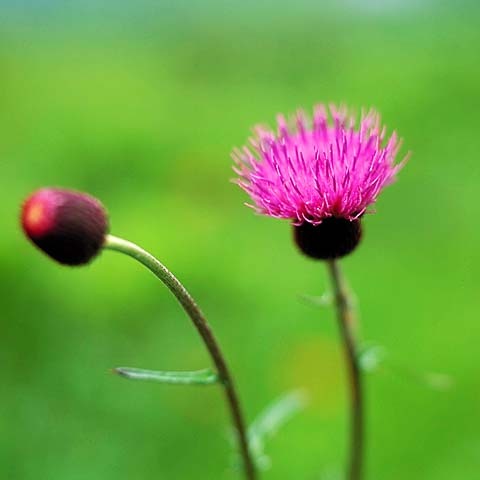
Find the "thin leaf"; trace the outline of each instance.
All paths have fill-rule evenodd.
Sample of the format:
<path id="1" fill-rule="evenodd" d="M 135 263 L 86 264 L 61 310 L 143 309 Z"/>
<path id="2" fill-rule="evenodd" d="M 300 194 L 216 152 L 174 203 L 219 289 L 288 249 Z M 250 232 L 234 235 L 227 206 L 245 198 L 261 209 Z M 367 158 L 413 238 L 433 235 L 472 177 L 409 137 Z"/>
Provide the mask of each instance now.
<path id="1" fill-rule="evenodd" d="M 120 367 L 113 369 L 113 372 L 123 377 L 130 379 L 156 382 L 165 384 L 182 385 L 211 385 L 220 382 L 218 375 L 209 369 L 207 369 L 196 371 L 185 371 L 181 372 L 171 371 L 157 371 L 125 367 Z"/>
<path id="2" fill-rule="evenodd" d="M 333 303 L 333 295 L 329 292 L 325 292 L 320 296 L 316 296 L 305 294 L 301 294 L 299 297 L 304 303 L 316 307 L 330 307 Z"/>
<path id="3" fill-rule="evenodd" d="M 365 372 L 371 373 L 379 369 L 379 368 L 384 362 L 387 355 L 387 351 L 384 347 L 374 344 L 365 344 L 357 353 L 357 358 L 361 369 Z"/>
<path id="4" fill-rule="evenodd" d="M 264 410 L 251 425 L 248 432 L 249 443 L 249 447 L 259 468 L 266 469 L 270 467 L 270 458 L 264 454 L 264 447 L 267 439 L 272 438 L 280 428 L 307 405 L 307 397 L 305 393 L 297 390 L 286 394 L 275 401 Z"/>
<path id="5" fill-rule="evenodd" d="M 406 365 L 396 362 L 397 363 L 389 362 L 388 366 L 391 371 L 401 377 L 407 377 L 418 382 L 420 384 L 434 390 L 441 392 L 445 392 L 451 389 L 454 385 L 454 378 L 447 374 L 439 373 L 435 372 L 421 371 Z"/>
<path id="6" fill-rule="evenodd" d="M 358 351 L 357 356 L 360 367 L 364 372 L 368 373 L 377 372 L 382 368 L 383 370 L 404 378 L 407 377 L 429 388 L 439 391 L 446 391 L 452 388 L 454 384 L 454 380 L 451 376 L 441 373 L 424 371 L 408 365 L 403 362 L 394 361 L 383 346 L 375 344 L 366 344 Z"/>

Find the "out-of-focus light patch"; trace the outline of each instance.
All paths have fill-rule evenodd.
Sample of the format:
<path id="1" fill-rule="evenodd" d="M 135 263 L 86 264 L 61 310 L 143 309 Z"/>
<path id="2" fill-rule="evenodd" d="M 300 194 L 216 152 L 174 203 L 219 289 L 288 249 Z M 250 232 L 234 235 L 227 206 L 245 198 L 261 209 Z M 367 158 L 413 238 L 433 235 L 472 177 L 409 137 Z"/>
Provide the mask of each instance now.
<path id="1" fill-rule="evenodd" d="M 282 388 L 305 388 L 310 401 L 309 406 L 323 413 L 338 412 L 343 406 L 344 399 L 345 377 L 344 367 L 339 346 L 333 339 L 326 337 L 317 337 L 298 344 L 290 351 L 285 353 L 282 358 L 286 359 L 280 370 L 284 372 L 283 380 L 287 383 Z"/>
<path id="2" fill-rule="evenodd" d="M 345 0 L 344 4 L 338 4 L 339 8 L 343 7 L 354 8 L 356 13 L 358 12 L 366 14 L 393 14 L 401 12 L 408 12 L 413 10 L 417 10 L 424 7 L 431 2 L 428 0 L 352 0 Z"/>

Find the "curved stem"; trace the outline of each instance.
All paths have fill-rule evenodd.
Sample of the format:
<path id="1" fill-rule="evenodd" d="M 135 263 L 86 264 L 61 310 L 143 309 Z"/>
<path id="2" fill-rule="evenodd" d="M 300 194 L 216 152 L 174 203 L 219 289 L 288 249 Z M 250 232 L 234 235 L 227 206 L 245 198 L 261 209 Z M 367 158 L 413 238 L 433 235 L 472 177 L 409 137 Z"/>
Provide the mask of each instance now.
<path id="1" fill-rule="evenodd" d="M 344 348 L 345 359 L 348 372 L 350 388 L 350 407 L 351 411 L 350 440 L 350 454 L 347 479 L 352 480 L 360 480 L 362 475 L 363 461 L 363 428 L 364 430 L 362 381 L 360 367 L 358 362 L 356 342 L 354 331 L 354 313 L 351 304 L 350 296 L 340 269 L 339 262 L 335 260 L 331 260 L 327 262 L 334 291 L 337 315 Z"/>
<path id="2" fill-rule="evenodd" d="M 166 285 L 178 300 L 190 318 L 201 337 L 215 365 L 223 387 L 225 395 L 237 436 L 240 451 L 244 466 L 245 476 L 248 480 L 257 479 L 255 468 L 249 451 L 246 427 L 233 379 L 218 343 L 206 319 L 194 300 L 186 289 L 172 273 L 158 260 L 149 253 L 134 243 L 108 234 L 105 241 L 104 248 L 123 253 L 135 259 L 146 267 Z"/>

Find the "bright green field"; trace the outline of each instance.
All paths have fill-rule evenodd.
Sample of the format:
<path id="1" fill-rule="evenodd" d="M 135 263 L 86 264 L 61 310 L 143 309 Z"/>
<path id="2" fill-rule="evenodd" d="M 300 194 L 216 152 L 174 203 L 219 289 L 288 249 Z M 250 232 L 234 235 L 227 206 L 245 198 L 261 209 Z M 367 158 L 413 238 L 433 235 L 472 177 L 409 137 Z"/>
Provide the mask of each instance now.
<path id="1" fill-rule="evenodd" d="M 261 217 L 242 205 L 247 197 L 232 183 L 230 149 L 243 144 L 255 122 L 273 123 L 276 114 L 325 100 L 379 108 L 388 127 L 397 130 L 414 155 L 396 183 L 384 192 L 374 214 L 365 219 L 365 239 L 356 253 L 342 262 L 359 302 L 362 338 L 384 346 L 397 367 L 367 376 L 368 447 L 366 480 L 477 480 L 480 470 L 479 174 L 480 16 L 475 5 L 386 1 L 382 9 L 353 0 L 336 9 L 309 2 L 285 3 L 181 2 L 174 7 L 142 1 L 132 10 L 106 2 L 76 8 L 70 4 L 15 8 L 0 1 L 0 302 L 0 478 L 7 480 L 150 480 L 226 480 L 240 478 L 231 468 L 227 413 L 218 387 L 178 387 L 129 382 L 111 375 L 108 369 L 119 365 L 172 370 L 205 368 L 210 363 L 192 326 L 167 289 L 130 260 L 108 251 L 87 268 L 63 269 L 35 251 L 20 233 L 17 219 L 20 202 L 31 190 L 49 184 L 91 191 L 109 207 L 113 233 L 134 240 L 158 255 L 183 281 L 202 306 L 228 355 L 249 420 L 281 393 L 302 386 L 310 395 L 310 404 L 269 442 L 267 449 L 273 463 L 264 480 L 340 480 L 346 451 L 346 382 L 333 312 L 302 303 L 301 294 L 319 295 L 328 288 L 324 266 L 302 258 L 293 247 L 288 223 Z M 453 387 L 438 392 L 419 379 L 425 371 L 452 375 Z"/>

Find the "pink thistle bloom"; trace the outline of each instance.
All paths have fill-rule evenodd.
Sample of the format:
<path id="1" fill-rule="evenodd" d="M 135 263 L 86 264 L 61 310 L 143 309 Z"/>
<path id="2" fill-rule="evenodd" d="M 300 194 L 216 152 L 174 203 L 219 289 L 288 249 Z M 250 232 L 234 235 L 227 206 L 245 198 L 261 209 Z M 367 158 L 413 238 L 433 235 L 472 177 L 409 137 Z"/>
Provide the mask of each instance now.
<path id="1" fill-rule="evenodd" d="M 393 182 L 397 173 L 407 160 L 395 164 L 395 158 L 401 145 L 395 132 L 387 139 L 378 114 L 373 110 L 361 115 L 359 125 L 355 127 L 355 117 L 344 107 L 329 106 L 330 117 L 324 104 L 314 108 L 313 122 L 300 110 L 290 125 L 282 114 L 277 119 L 277 133 L 261 125 L 254 129 L 255 135 L 250 141 L 251 145 L 233 151 L 233 157 L 236 163 L 235 171 L 240 177 L 237 182 L 251 197 L 255 205 L 249 205 L 259 213 L 273 217 L 289 219 L 297 226 L 307 223 L 317 226 L 330 217 L 354 221 L 360 218 L 375 201 L 383 188 Z"/>

